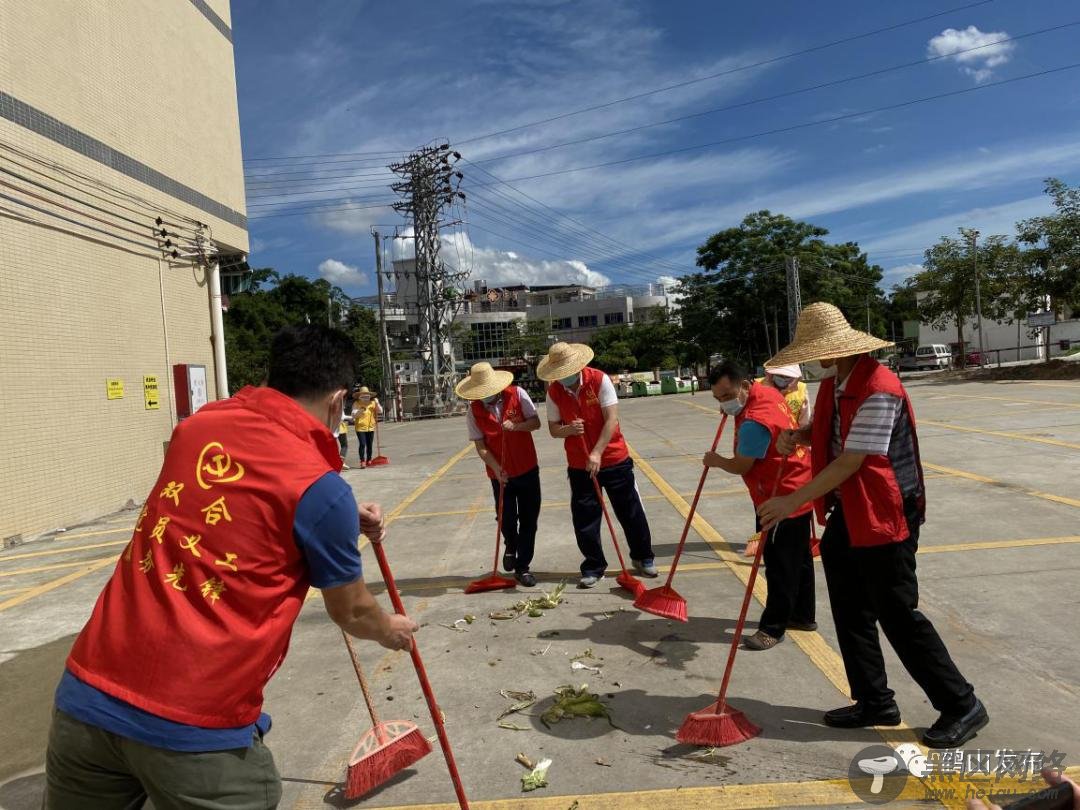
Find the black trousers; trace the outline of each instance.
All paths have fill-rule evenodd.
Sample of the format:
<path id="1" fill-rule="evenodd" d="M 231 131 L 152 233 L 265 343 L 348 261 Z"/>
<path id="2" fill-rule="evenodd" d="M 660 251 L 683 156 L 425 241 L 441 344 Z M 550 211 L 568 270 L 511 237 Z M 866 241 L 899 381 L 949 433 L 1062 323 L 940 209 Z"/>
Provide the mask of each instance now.
<path id="1" fill-rule="evenodd" d="M 916 573 L 916 556 L 919 530 L 918 521 L 909 518 L 910 536 L 907 540 L 874 547 L 852 548 L 841 508 L 837 507 L 831 514 L 822 537 L 821 554 L 837 636 L 853 700 L 873 706 L 885 706 L 893 704 L 894 692 L 889 688 L 877 630 L 878 623 L 906 669 L 940 713 L 964 714 L 973 705 L 974 690 L 959 671 L 933 625 L 918 609 L 918 585 Z"/>
<path id="2" fill-rule="evenodd" d="M 359 457 L 362 462 L 366 462 L 371 460 L 373 447 L 374 431 L 357 431 L 357 435 L 359 447 Z"/>
<path id="3" fill-rule="evenodd" d="M 632 460 L 628 459 L 598 472 L 597 478 L 628 541 L 631 560 L 653 561 L 650 530 L 634 477 Z M 608 530 L 602 526 L 603 520 L 601 505 L 597 498 L 593 482 L 585 470 L 567 468 L 571 491 L 571 511 L 577 544 L 583 558 L 580 569 L 583 576 L 600 576 L 608 566 L 602 549 L 601 532 Z"/>
<path id="4" fill-rule="evenodd" d="M 816 610 L 814 566 L 810 545 L 812 512 L 780 522 L 775 529 L 764 536 L 762 555 L 767 586 L 767 601 L 759 623 L 759 629 L 775 638 L 782 638 L 790 621 L 808 624 L 815 621 Z"/>
<path id="5" fill-rule="evenodd" d="M 535 467 L 529 472 L 510 478 L 505 487 L 503 510 L 502 535 L 508 552 L 513 552 L 516 558 L 515 573 L 522 573 L 529 570 L 534 554 L 536 532 L 541 505 L 541 493 L 539 468 Z M 497 511 L 499 496 L 499 483 L 497 479 L 491 479 L 492 487 Z"/>

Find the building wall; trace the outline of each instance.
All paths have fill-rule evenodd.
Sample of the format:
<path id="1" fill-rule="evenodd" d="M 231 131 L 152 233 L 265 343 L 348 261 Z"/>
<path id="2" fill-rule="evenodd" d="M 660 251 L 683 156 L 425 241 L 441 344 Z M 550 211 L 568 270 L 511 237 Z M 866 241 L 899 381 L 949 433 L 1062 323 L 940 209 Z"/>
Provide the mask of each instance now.
<path id="1" fill-rule="evenodd" d="M 983 319 L 983 339 L 989 361 L 997 362 L 999 349 L 1002 362 L 1021 360 L 1041 359 L 1043 355 L 1044 330 L 1040 328 L 1030 329 L 1023 323 L 1018 324 Z M 1051 341 L 1050 358 L 1055 357 L 1061 353 L 1058 341 L 1068 339 L 1075 345 L 1080 345 L 1080 319 L 1055 323 L 1050 332 Z M 955 324 L 942 329 L 935 329 L 926 324 L 919 324 L 919 344 L 941 343 L 947 345 L 956 341 L 957 334 Z M 964 336 L 969 352 L 978 350 L 979 339 L 976 321 L 972 318 L 964 324 Z"/>
<path id="2" fill-rule="evenodd" d="M 142 500 L 156 477 L 175 418 L 170 365 L 183 362 L 206 365 L 211 398 L 215 396 L 207 281 L 202 267 L 161 262 L 151 232 L 157 215 L 179 223 L 190 217 L 206 224 L 214 242 L 225 251 L 246 252 L 248 246 L 229 10 L 227 0 L 164 0 L 160 2 L 76 0 L 61 3 L 0 0 L 0 166 L 26 179 L 3 175 L 0 204 L 0 425 L 0 542 L 78 523 Z M 144 408 L 143 375 L 158 376 L 160 409 Z M 106 399 L 106 378 L 123 379 L 123 399 Z"/>

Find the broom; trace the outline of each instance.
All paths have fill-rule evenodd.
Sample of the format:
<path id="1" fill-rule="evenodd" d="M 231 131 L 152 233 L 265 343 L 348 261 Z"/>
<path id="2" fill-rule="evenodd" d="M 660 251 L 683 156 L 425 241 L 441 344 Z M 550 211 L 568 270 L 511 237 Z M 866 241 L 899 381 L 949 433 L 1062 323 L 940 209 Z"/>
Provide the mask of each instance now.
<path id="1" fill-rule="evenodd" d="M 764 545 L 764 539 L 758 546 L 747 583 L 744 598 L 734 633 L 717 702 L 700 711 L 689 714 L 676 734 L 676 739 L 682 743 L 720 747 L 741 743 L 760 734 L 761 729 L 746 717 L 744 713 L 730 707 L 725 700 L 738 647 L 740 643 L 751 597 L 759 568 Z M 786 458 L 781 462 L 772 491 L 774 498 L 786 464 Z M 775 535 L 776 525 L 771 532 Z"/>
<path id="2" fill-rule="evenodd" d="M 415 640 L 414 638 L 410 651 L 411 658 L 433 721 L 461 810 L 468 810 L 469 806 L 445 728 L 442 712 L 437 703 Z M 372 544 L 389 595 L 396 612 L 401 615 L 405 615 L 405 611 L 384 551 L 382 541 Z"/>
<path id="3" fill-rule="evenodd" d="M 391 462 L 389 458 L 381 454 L 381 446 L 379 430 L 379 418 L 377 413 L 375 413 L 375 424 L 376 455 L 368 461 L 368 466 L 376 466 L 387 465 Z"/>
<path id="4" fill-rule="evenodd" d="M 497 507 L 497 525 L 495 539 L 495 553 L 492 572 L 489 576 L 473 581 L 465 589 L 463 593 L 467 594 L 512 588 L 516 588 L 517 580 L 499 575 L 498 571 L 499 555 L 504 512 L 504 501 L 506 484 L 500 480 Z M 505 462 L 507 451 L 505 436 L 505 432 L 500 431 L 500 446 L 499 459 Z"/>
<path id="5" fill-rule="evenodd" d="M 610 533 L 620 565 L 621 573 L 615 578 L 618 585 L 628 591 L 637 599 L 645 590 L 644 584 L 630 573 L 626 567 L 624 558 L 618 542 L 617 537 L 597 476 L 591 476 L 596 496 L 601 506 L 602 512 Z M 587 456 L 588 448 L 583 435 L 578 435 Z"/>
<path id="6" fill-rule="evenodd" d="M 637 597 L 633 605 L 643 611 L 664 617 L 686 622 L 688 618 L 687 603 L 684 597 L 672 588 L 671 584 L 687 538 L 710 467 L 703 465 L 703 469 L 666 581 L 664 585 L 648 590 Z M 715 453 L 727 421 L 727 414 L 723 414 L 710 451 Z"/>
<path id="7" fill-rule="evenodd" d="M 380 722 L 357 654 L 348 635 L 342 632 L 374 728 L 362 736 L 350 757 L 347 769 L 345 796 L 349 799 L 359 798 L 390 779 L 431 752 L 431 745 L 415 724 L 405 721 Z"/>

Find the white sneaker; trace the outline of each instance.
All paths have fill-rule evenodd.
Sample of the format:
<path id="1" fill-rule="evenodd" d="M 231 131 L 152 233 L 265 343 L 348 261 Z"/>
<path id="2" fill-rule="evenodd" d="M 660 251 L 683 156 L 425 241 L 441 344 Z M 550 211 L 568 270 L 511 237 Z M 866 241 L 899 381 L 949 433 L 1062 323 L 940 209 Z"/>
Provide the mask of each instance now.
<path id="1" fill-rule="evenodd" d="M 581 577 L 578 587 L 584 589 L 590 589 L 595 587 L 598 583 L 604 579 L 603 575 L 595 576 L 589 575 Z"/>
<path id="2" fill-rule="evenodd" d="M 351 467 L 347 464 L 343 463 L 342 466 L 342 471 L 346 471 L 351 469 Z"/>

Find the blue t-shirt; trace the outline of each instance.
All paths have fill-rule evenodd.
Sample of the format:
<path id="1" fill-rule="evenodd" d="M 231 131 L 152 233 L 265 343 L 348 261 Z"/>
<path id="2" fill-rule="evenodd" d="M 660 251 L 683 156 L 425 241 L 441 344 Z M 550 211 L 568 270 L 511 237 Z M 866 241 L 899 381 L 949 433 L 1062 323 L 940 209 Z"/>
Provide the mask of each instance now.
<path id="1" fill-rule="evenodd" d="M 772 439 L 771 434 L 767 427 L 753 420 L 745 420 L 739 427 L 736 451 L 741 456 L 757 459 L 765 458 Z"/>
<path id="2" fill-rule="evenodd" d="M 82 722 L 153 747 L 182 752 L 215 751 L 250 747 L 256 733 L 263 734 L 270 730 L 271 718 L 263 712 L 255 723 L 245 726 L 222 729 L 210 729 L 173 722 L 142 710 L 91 686 L 65 670 L 55 696 L 55 704 L 58 709 Z M 357 504 L 350 486 L 336 472 L 326 474 L 310 486 L 299 501 L 294 518 L 293 536 L 307 563 L 311 584 L 320 590 L 354 582 L 362 577 L 362 563 L 357 541 L 360 527 Z"/>

